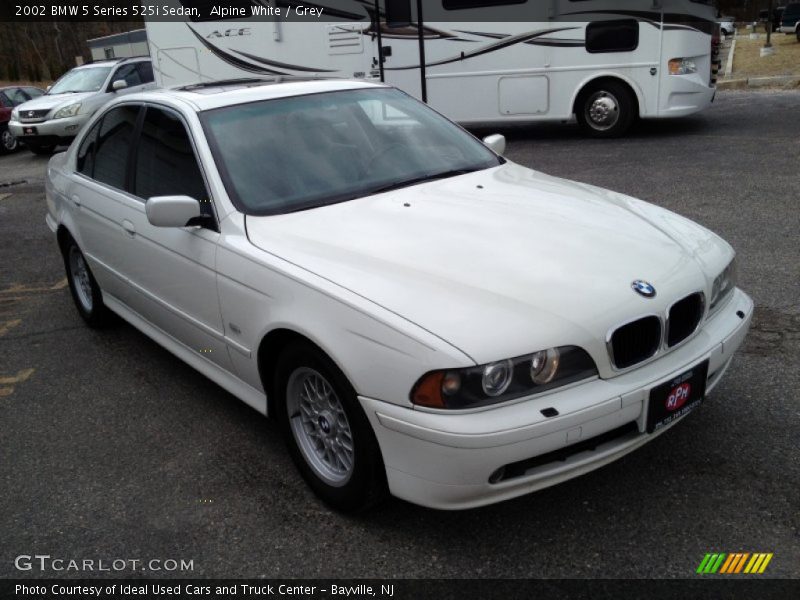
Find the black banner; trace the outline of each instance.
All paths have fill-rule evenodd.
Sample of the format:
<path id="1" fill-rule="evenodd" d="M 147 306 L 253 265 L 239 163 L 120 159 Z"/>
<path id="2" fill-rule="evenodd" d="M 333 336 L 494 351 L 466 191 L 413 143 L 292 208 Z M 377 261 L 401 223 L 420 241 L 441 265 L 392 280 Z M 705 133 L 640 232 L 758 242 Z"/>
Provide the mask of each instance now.
<path id="1" fill-rule="evenodd" d="M 376 9 L 376 0 L 0 0 L 0 22 L 95 22 L 192 21 L 264 21 L 331 22 L 354 21 L 373 22 Z M 707 3 L 691 3 L 663 0 L 661 5 L 654 7 L 653 0 L 611 0 L 589 3 L 573 2 L 565 0 L 491 1 L 480 2 L 427 0 L 422 3 L 424 22 L 505 22 L 588 21 L 613 18 L 631 18 L 647 22 L 660 23 L 663 11 L 672 20 L 683 22 L 713 22 L 715 10 Z M 415 0 L 391 0 L 390 14 L 407 14 L 410 22 L 417 20 Z M 382 20 L 386 17 L 386 0 L 379 0 L 377 4 Z"/>
<path id="2" fill-rule="evenodd" d="M 14 580 L 0 580 L 0 597 L 4 600 L 32 599 L 41 600 L 120 600 L 133 598 L 150 599 L 224 599 L 259 600 L 275 599 L 292 600 L 342 599 L 351 600 L 474 600 L 491 598 L 536 600 L 551 598 L 565 599 L 646 598 L 653 600 L 681 598 L 698 598 L 780 600 L 800 597 L 800 580 L 780 580 L 746 576 L 699 576 L 694 579 L 662 580 L 620 580 L 614 579 L 588 580 L 436 580 L 416 579 L 380 580 L 306 580 L 262 579 L 250 580 L 120 579 L 72 580 L 68 579 Z"/>

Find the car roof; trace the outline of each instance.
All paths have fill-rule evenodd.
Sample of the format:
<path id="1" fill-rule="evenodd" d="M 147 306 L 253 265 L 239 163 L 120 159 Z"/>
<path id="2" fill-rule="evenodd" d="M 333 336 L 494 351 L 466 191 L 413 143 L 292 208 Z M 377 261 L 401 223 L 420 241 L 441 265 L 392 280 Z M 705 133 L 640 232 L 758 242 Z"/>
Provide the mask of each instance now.
<path id="1" fill-rule="evenodd" d="M 192 105 L 197 112 L 228 106 L 278 98 L 355 89 L 365 89 L 389 87 L 382 84 L 362 80 L 295 78 L 277 78 L 275 79 L 252 79 L 230 80 L 154 90 L 124 96 L 124 100 L 161 101 L 171 98 Z"/>

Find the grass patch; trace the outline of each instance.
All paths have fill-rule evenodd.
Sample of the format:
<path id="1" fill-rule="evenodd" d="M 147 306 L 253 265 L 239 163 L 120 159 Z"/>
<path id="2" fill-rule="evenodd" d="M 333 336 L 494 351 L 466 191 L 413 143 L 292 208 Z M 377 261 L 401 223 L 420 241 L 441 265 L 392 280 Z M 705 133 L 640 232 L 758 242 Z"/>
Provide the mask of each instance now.
<path id="1" fill-rule="evenodd" d="M 731 79 L 766 76 L 774 76 L 789 75 L 800 76 L 800 43 L 795 36 L 780 33 L 772 35 L 772 44 L 775 49 L 775 54 L 771 56 L 761 57 L 760 50 L 765 44 L 766 39 L 763 35 L 757 40 L 741 37 L 737 37 Z"/>

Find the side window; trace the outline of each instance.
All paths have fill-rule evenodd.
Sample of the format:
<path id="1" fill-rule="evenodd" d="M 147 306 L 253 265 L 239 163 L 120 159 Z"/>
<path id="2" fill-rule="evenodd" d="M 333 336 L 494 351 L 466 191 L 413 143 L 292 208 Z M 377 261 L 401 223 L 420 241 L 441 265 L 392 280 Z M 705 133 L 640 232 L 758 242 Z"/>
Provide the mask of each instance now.
<path id="1" fill-rule="evenodd" d="M 154 76 L 153 72 L 152 65 L 149 61 L 142 62 L 136 63 L 136 67 L 139 73 L 140 79 L 143 84 L 150 83 L 154 81 Z"/>
<path id="2" fill-rule="evenodd" d="M 120 67 L 113 76 L 111 81 L 113 82 L 121 79 L 126 81 L 128 87 L 138 86 L 142 84 L 141 78 L 135 64 L 127 64 Z"/>
<path id="3" fill-rule="evenodd" d="M 588 23 L 586 30 L 586 50 L 590 53 L 623 52 L 633 51 L 638 47 L 639 25 L 637 21 L 633 19 L 617 20 Z"/>
<path id="4" fill-rule="evenodd" d="M 98 181 L 123 190 L 125 190 L 127 164 L 135 126 L 140 107 L 133 105 L 124 105 L 113 109 L 104 115 L 97 138 L 94 163 L 94 179 Z"/>
<path id="5" fill-rule="evenodd" d="M 0 91 L 0 107 L 9 108 L 13 107 L 13 105 L 8 97 L 7 97 L 5 92 Z"/>
<path id="6" fill-rule="evenodd" d="M 77 171 L 89 177 L 93 177 L 94 162 L 97 134 L 102 122 L 102 118 L 96 122 L 88 133 L 83 139 L 77 153 L 76 162 Z"/>
<path id="7" fill-rule="evenodd" d="M 147 107 L 138 145 L 133 193 L 143 199 L 165 195 L 187 195 L 201 201 L 204 215 L 213 215 L 201 171 L 193 150 L 189 135 L 181 119 L 175 113 L 152 107 Z"/>

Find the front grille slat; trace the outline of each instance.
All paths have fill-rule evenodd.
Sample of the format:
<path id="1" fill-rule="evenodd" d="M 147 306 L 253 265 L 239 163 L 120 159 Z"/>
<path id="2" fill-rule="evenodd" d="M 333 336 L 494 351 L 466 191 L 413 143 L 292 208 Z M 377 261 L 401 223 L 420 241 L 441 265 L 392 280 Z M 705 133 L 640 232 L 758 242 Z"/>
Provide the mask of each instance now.
<path id="1" fill-rule="evenodd" d="M 19 112 L 20 120 L 23 122 L 35 120 L 42 120 L 47 116 L 51 109 L 43 109 L 41 110 L 23 110 Z"/>
<path id="2" fill-rule="evenodd" d="M 617 328 L 611 336 L 610 345 L 613 364 L 618 368 L 626 368 L 648 359 L 657 352 L 661 341 L 661 320 L 656 316 L 647 316 Z"/>
<path id="3" fill-rule="evenodd" d="M 670 308 L 667 332 L 667 343 L 668 347 L 674 346 L 691 336 L 698 327 L 704 311 L 704 298 L 703 294 L 698 292 L 690 295 L 677 302 Z"/>

